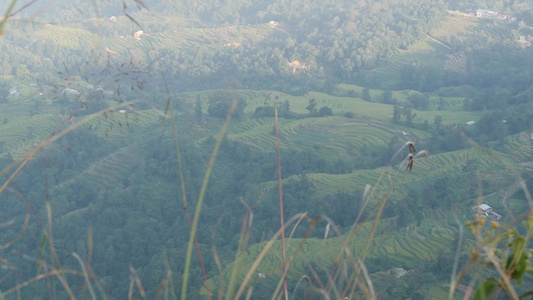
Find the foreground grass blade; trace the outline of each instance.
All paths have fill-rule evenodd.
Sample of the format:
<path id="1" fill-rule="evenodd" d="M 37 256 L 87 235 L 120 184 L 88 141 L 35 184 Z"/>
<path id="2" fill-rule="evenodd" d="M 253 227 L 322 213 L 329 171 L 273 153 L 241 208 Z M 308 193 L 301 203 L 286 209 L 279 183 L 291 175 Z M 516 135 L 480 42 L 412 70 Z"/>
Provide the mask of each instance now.
<path id="1" fill-rule="evenodd" d="M 267 243 L 253 263 L 241 284 L 234 298 L 235 299 L 240 299 L 247 285 L 250 281 L 253 275 L 264 258 L 276 240 L 280 237 L 281 233 L 286 228 L 280 228 L 272 237 Z M 298 220 L 306 213 L 299 213 L 294 216 L 289 220 L 285 224 L 286 227 Z M 309 234 L 316 224 L 319 219 L 317 216 L 312 222 L 308 231 Z"/>
<path id="2" fill-rule="evenodd" d="M 282 184 L 281 170 L 280 155 L 280 146 L 278 124 L 278 116 L 277 109 L 278 111 L 277 102 L 274 108 L 275 116 L 275 127 L 276 137 L 277 157 L 278 179 L 279 196 L 280 212 L 280 218 L 281 228 L 285 228 L 284 223 L 284 218 Z M 282 247 L 283 279 L 284 285 L 284 289 L 285 299 L 288 300 L 288 293 L 286 275 L 287 277 L 286 261 L 286 257 L 285 238 L 284 229 L 281 233 Z"/>
<path id="3" fill-rule="evenodd" d="M 37 272 L 37 276 L 40 272 L 40 270 L 43 260 L 44 246 L 45 248 L 46 242 L 47 237 L 46 232 L 43 236 L 41 247 L 41 248 L 39 256 L 39 262 Z"/>
<path id="4" fill-rule="evenodd" d="M 178 134 L 176 120 L 173 109 L 169 90 L 167 82 L 163 73 L 164 84 L 168 95 L 167 103 L 163 117 L 161 128 L 163 127 L 168 111 L 171 115 L 172 125 L 174 137 L 176 153 L 177 157 L 179 174 L 181 190 L 182 191 L 183 207 L 186 214 L 188 224 L 191 229 L 192 227 L 192 223 L 187 203 L 187 196 L 186 192 L 183 172 L 182 163 L 178 138 Z M 204 264 L 199 245 L 196 237 L 194 237 L 194 242 L 202 273 L 204 280 L 204 285 L 206 289 L 207 295 L 208 300 L 211 300 L 211 292 L 209 286 Z"/>
<path id="5" fill-rule="evenodd" d="M 96 296 L 95 296 L 87 270 L 84 263 L 83 262 L 77 253 L 72 253 L 71 255 L 78 261 L 82 270 L 84 278 L 88 287 L 91 297 L 91 299 L 96 300 Z"/>
<path id="6" fill-rule="evenodd" d="M 188 277 L 190 268 L 191 258 L 192 249 L 197 228 L 198 224 L 199 217 L 205 194 L 210 175 L 217 155 L 224 136 L 227 130 L 232 116 L 236 108 L 237 104 L 237 98 L 233 103 L 233 104 L 227 117 L 222 127 L 206 171 L 200 192 L 199 198 L 196 207 L 187 250 L 184 273 L 183 278 L 181 295 L 181 299 L 186 299 L 187 291 Z"/>
<path id="7" fill-rule="evenodd" d="M 11 15 L 12 12 L 17 2 L 17 0 L 12 0 L 12 1 L 4 17 L 4 18 L 0 24 L 0 38 L 3 34 L 3 29 L 7 21 Z"/>

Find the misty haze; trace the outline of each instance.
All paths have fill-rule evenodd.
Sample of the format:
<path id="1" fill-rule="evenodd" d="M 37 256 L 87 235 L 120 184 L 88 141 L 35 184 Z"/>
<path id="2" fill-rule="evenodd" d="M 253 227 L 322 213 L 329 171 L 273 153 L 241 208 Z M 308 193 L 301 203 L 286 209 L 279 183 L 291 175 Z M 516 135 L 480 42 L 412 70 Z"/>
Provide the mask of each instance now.
<path id="1" fill-rule="evenodd" d="M 525 299 L 533 294 L 533 202 L 530 192 L 533 182 L 533 3 L 523 0 L 322 0 L 96 0 L 90 1 L 0 0 L 0 265 L 0 299 L 480 299 Z"/>

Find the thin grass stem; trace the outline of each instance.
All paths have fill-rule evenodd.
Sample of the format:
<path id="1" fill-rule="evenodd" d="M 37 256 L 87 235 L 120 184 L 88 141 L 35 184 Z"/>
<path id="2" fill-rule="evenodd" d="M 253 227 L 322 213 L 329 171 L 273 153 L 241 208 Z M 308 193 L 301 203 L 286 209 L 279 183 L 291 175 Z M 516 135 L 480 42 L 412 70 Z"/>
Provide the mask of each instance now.
<path id="1" fill-rule="evenodd" d="M 178 135 L 177 126 L 173 109 L 172 102 L 170 96 L 167 82 L 165 76 L 163 76 L 164 81 L 167 94 L 168 94 L 167 106 L 165 110 L 165 116 L 168 110 L 169 114 L 170 112 L 171 117 L 177 158 L 181 190 L 182 192 L 183 206 L 187 219 L 190 228 L 192 228 L 192 223 L 189 211 L 187 205 L 187 199 L 184 178 L 179 144 L 178 139 Z M 211 292 L 209 288 L 207 276 L 201 252 L 196 236 L 194 238 L 194 242 L 202 273 L 204 280 L 204 285 L 206 289 L 208 299 L 211 300 Z M 165 119 L 164 117 L 162 123 Z"/>
<path id="2" fill-rule="evenodd" d="M 267 243 L 258 256 L 250 268 L 239 288 L 234 298 L 235 299 L 240 299 L 247 285 L 248 284 L 257 268 L 268 252 L 276 240 L 280 237 L 281 233 L 286 228 L 280 228 L 272 237 Z M 291 224 L 295 221 L 299 219 L 304 213 L 299 213 L 294 216 L 285 223 L 285 227 Z M 318 221 L 318 218 L 315 218 L 312 223 L 314 228 L 314 224 Z"/>
<path id="3" fill-rule="evenodd" d="M 198 224 L 199 217 L 204 198 L 208 183 L 213 167 L 219 149 L 230 122 L 232 116 L 236 108 L 237 104 L 237 100 L 235 100 L 225 121 L 222 127 L 206 171 L 206 173 L 203 181 L 195 211 L 187 250 L 185 266 L 182 284 L 181 299 L 186 299 L 187 288 L 189 272 L 190 268 L 191 256 L 192 248 Z"/>
<path id="4" fill-rule="evenodd" d="M 276 102 L 274 106 L 275 118 L 276 145 L 277 151 L 277 157 L 278 179 L 279 198 L 280 210 L 280 218 L 281 228 L 284 228 L 284 211 L 282 187 L 281 165 L 280 158 L 280 147 L 278 119 L 278 108 Z M 286 260 L 285 235 L 284 229 L 281 233 L 282 247 L 282 252 L 283 274 L 284 289 L 285 295 L 285 300 L 288 300 L 288 293 L 286 275 L 287 277 Z"/>
<path id="5" fill-rule="evenodd" d="M 83 275 L 85 279 L 85 283 L 86 283 L 92 299 L 95 300 L 96 300 L 96 297 L 93 290 L 89 277 L 87 270 L 84 263 L 83 262 L 77 253 L 71 253 L 71 254 L 79 263 L 82 270 Z"/>
<path id="6" fill-rule="evenodd" d="M 459 258 L 460 250 L 462 246 L 463 238 L 463 227 L 456 218 L 456 222 L 458 223 L 459 227 L 459 240 L 455 255 L 451 278 L 450 290 L 448 298 L 451 300 L 453 297 L 452 290 L 455 290 L 455 285 L 459 283 L 455 281 L 455 278 L 457 270 Z"/>

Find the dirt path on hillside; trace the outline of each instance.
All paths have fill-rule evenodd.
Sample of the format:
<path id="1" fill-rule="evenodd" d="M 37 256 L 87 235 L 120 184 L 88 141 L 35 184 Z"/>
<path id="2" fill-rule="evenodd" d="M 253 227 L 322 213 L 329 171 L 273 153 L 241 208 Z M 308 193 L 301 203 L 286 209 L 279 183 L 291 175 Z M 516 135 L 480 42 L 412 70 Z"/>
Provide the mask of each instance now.
<path id="1" fill-rule="evenodd" d="M 427 37 L 433 41 L 443 46 L 452 51 L 453 51 L 451 47 L 450 47 L 444 43 L 440 41 L 435 38 L 431 37 L 430 35 L 426 34 L 426 38 Z"/>
<path id="2" fill-rule="evenodd" d="M 508 206 L 508 199 L 516 193 L 521 187 L 521 186 L 519 182 L 515 182 L 515 183 L 508 187 L 504 192 L 501 202 L 505 209 L 511 216 L 514 220 L 514 215 L 512 211 Z"/>

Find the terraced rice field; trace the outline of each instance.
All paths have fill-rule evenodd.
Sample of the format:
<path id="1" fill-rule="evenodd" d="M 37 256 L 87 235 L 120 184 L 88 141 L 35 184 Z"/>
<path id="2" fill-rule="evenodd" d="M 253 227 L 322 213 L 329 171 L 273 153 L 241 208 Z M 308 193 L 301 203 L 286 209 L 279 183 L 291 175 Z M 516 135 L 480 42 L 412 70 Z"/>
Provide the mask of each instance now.
<path id="1" fill-rule="evenodd" d="M 308 94 L 300 96 L 295 96 L 274 91 L 262 90 L 236 90 L 237 95 L 245 100 L 247 104 L 244 112 L 250 116 L 258 106 L 273 105 L 273 99 L 277 98 L 279 102 L 283 104 L 286 100 L 288 101 L 292 112 L 304 115 L 310 112 L 306 109 L 311 99 L 316 100 L 318 110 L 323 106 L 327 106 L 331 108 L 334 115 L 343 115 L 347 112 L 353 112 L 358 117 L 377 122 L 382 122 L 385 127 L 393 127 L 392 120 L 394 107 L 392 105 L 365 101 L 359 98 L 355 98 L 335 96 L 318 92 L 309 92 Z M 421 111 L 415 110 L 411 110 L 417 117 L 412 121 L 415 123 L 422 123 L 427 120 L 431 124 L 437 115 L 441 116 L 443 120 L 443 124 L 463 124 L 468 121 L 473 120 L 478 120 L 480 116 L 479 112 L 464 111 L 436 110 Z M 206 91 L 195 93 L 185 93 L 181 95 L 188 103 L 194 103 L 197 95 L 199 95 L 203 104 L 204 112 L 207 112 L 208 105 L 207 100 L 208 96 L 215 91 Z M 404 102 L 409 91 L 394 91 L 392 96 Z M 362 88 L 354 85 L 339 85 L 338 88 L 348 91 L 352 89 L 357 92 L 361 92 Z M 458 104 L 462 105 L 462 99 L 455 98 L 444 99 L 446 103 Z M 413 129 L 407 129 L 420 138 L 427 136 L 425 132 Z M 379 90 L 370 90 L 371 97 L 380 97 L 383 91 Z M 430 101 L 435 102 L 439 99 L 435 97 Z"/>
<path id="2" fill-rule="evenodd" d="M 267 119 L 252 119 L 241 122 L 235 126 L 232 127 L 229 132 L 228 137 L 232 140 L 243 142 L 257 150 L 264 151 L 270 151 L 275 149 L 275 137 L 272 133 L 274 121 L 271 117 Z"/>
<path id="3" fill-rule="evenodd" d="M 6 104 L 2 104 L 1 106 L 0 104 L 0 126 L 3 126 L 9 123 L 16 122 L 28 116 L 28 112 L 24 109 L 20 109 L 20 107 L 13 105 Z"/>
<path id="4" fill-rule="evenodd" d="M 438 39 L 448 40 L 452 36 L 461 39 L 470 39 L 468 40 L 477 39 L 487 41 L 500 41 L 512 39 L 512 36 L 510 28 L 507 24 L 500 22 L 494 23 L 494 21 L 489 19 L 484 19 L 473 17 L 467 17 L 457 14 L 452 14 L 438 27 L 432 30 L 431 35 Z"/>
<path id="5" fill-rule="evenodd" d="M 89 128 L 96 134 L 101 137 L 117 139 L 127 138 L 127 132 L 129 127 L 133 126 L 146 127 L 152 124 L 159 123 L 163 114 L 163 111 L 156 109 L 132 111 L 125 113 L 121 113 L 117 111 L 103 115 L 87 123 L 84 127 Z M 75 118 L 76 123 L 84 118 Z"/>
<path id="6" fill-rule="evenodd" d="M 77 49 L 91 47 L 95 47 L 101 43 L 102 49 L 107 48 L 109 52 L 125 55 L 129 55 L 131 50 L 136 48 L 143 49 L 146 53 L 152 49 L 176 49 L 182 51 L 189 49 L 193 49 L 203 46 L 215 48 L 226 47 L 238 47 L 248 43 L 254 43 L 271 36 L 279 34 L 279 32 L 266 24 L 255 26 L 233 26 L 225 28 L 188 28 L 180 27 L 176 30 L 161 32 L 146 32 L 137 39 L 134 36 L 134 32 L 113 37 L 103 37 L 83 29 L 69 28 L 58 25 L 52 25 L 48 24 L 40 29 L 36 34 L 46 42 L 73 49 Z M 160 22 L 171 23 L 176 21 L 170 20 L 160 20 Z M 120 23 L 132 21 L 124 20 L 117 21 Z M 177 28 L 172 23 L 169 28 Z"/>
<path id="7" fill-rule="evenodd" d="M 464 53 L 460 52 L 462 53 L 458 53 L 446 56 L 446 60 L 445 64 L 444 69 L 452 71 L 459 73 L 467 73 L 467 57 Z"/>
<path id="8" fill-rule="evenodd" d="M 437 27 L 432 30 L 431 33 L 432 36 L 438 39 L 446 39 L 451 36 L 464 37 L 468 35 L 474 28 L 478 26 L 477 19 L 472 17 L 467 17 L 457 14 L 453 14 L 448 17 Z"/>
<path id="9" fill-rule="evenodd" d="M 124 182 L 127 175 L 133 168 L 137 168 L 140 163 L 138 160 L 139 155 L 135 151 L 135 146 L 129 146 L 123 148 L 112 154 L 105 157 L 99 161 L 91 165 L 89 168 L 78 175 L 66 181 L 60 183 L 56 188 L 59 190 L 72 183 L 81 181 L 83 182 L 87 182 L 101 189 L 108 188 Z"/>
<path id="10" fill-rule="evenodd" d="M 4 143 L 3 147 L 0 151 L 0 156 L 6 153 L 10 153 L 13 158 L 17 159 L 27 154 L 36 147 L 48 136 L 52 133 L 61 122 L 59 115 L 51 114 L 41 114 L 33 116 L 26 116 L 16 119 L 12 119 L 6 124 L 0 125 L 0 141 Z"/>
<path id="11" fill-rule="evenodd" d="M 530 136 L 527 132 L 523 132 L 523 133 L 507 137 L 506 142 L 507 140 L 505 147 L 512 158 L 514 162 L 518 163 L 527 161 L 531 160 L 533 153 L 533 141 Z"/>
<path id="12" fill-rule="evenodd" d="M 95 42 L 100 38 L 97 35 L 85 30 L 81 29 L 72 28 L 68 28 L 57 25 L 46 25 L 40 30 L 35 33 L 46 42 L 50 42 L 61 46 L 70 48 L 75 49 L 93 47 L 95 46 Z"/>
<path id="13" fill-rule="evenodd" d="M 417 231 L 415 226 L 399 231 L 394 231 L 392 220 L 381 220 L 376 230 L 376 234 L 372 240 L 365 256 L 367 258 L 388 258 L 397 263 L 397 267 L 417 267 L 421 262 L 434 260 L 439 253 L 450 251 L 456 234 L 456 230 L 446 225 L 438 226 L 432 232 L 424 233 Z M 335 259 L 342 251 L 341 242 L 338 236 L 324 240 L 320 239 L 287 239 L 287 257 L 295 257 L 290 263 L 290 275 L 297 277 L 308 273 L 308 262 L 313 262 L 314 266 L 320 269 L 329 270 L 333 267 Z M 281 254 L 281 241 L 276 241 L 258 267 L 254 274 L 258 272 L 265 273 L 267 277 L 279 278 L 282 263 Z M 366 223 L 354 237 L 347 242 L 349 248 L 356 258 L 361 256 L 368 239 L 372 223 Z M 265 246 L 265 242 L 249 247 L 241 269 L 241 280 Z M 221 275 L 227 284 L 229 280 L 234 263 L 230 263 L 226 266 Z M 210 279 L 209 286 L 220 286 L 220 275 Z"/>
<path id="14" fill-rule="evenodd" d="M 392 87 L 397 80 L 397 75 L 401 73 L 402 68 L 407 65 L 414 63 L 431 66 L 440 69 L 445 69 L 462 73 L 466 72 L 466 56 L 453 53 L 448 45 L 452 37 L 461 40 L 467 40 L 471 43 L 477 42 L 482 47 L 489 44 L 500 44 L 504 42 L 513 40 L 512 29 L 509 24 L 486 19 L 481 19 L 474 17 L 468 17 L 463 14 L 454 12 L 450 12 L 449 16 L 445 18 L 442 23 L 431 31 L 430 36 L 419 40 L 414 44 L 409 46 L 407 50 L 399 50 L 393 57 L 371 72 L 375 78 L 379 78 L 381 82 L 390 82 Z"/>
<path id="15" fill-rule="evenodd" d="M 396 133 L 395 130 L 384 127 L 378 127 L 363 123 L 357 123 L 350 119 L 342 117 L 324 117 L 320 118 L 308 118 L 296 120 L 280 119 L 279 129 L 281 148 L 304 150 L 311 148 L 321 149 L 325 158 L 333 160 L 340 158 L 348 159 L 353 155 L 353 151 L 359 152 L 365 149 L 385 148 Z M 273 132 L 274 124 L 273 118 L 258 118 L 238 122 L 231 127 L 228 135 L 230 139 L 243 142 L 260 151 L 274 151 L 276 143 Z"/>
<path id="16" fill-rule="evenodd" d="M 437 68 L 444 68 L 444 61 L 442 58 L 438 59 L 435 58 L 435 55 L 429 55 L 435 52 L 443 54 L 450 51 L 447 49 L 442 49 L 443 47 L 439 44 L 432 41 L 426 38 L 427 39 L 422 39 L 420 43 L 424 43 L 429 44 L 432 50 L 421 53 L 417 51 L 410 50 L 410 48 L 407 50 L 399 50 L 395 56 L 394 56 L 379 68 L 374 71 L 379 74 L 400 74 L 402 69 L 407 65 L 414 63 L 425 65 L 433 66 Z M 415 44 L 415 49 L 417 44 Z"/>
<path id="17" fill-rule="evenodd" d="M 137 39 L 134 38 L 133 34 L 111 38 L 105 38 L 104 43 L 110 49 L 119 53 L 126 54 L 132 49 L 136 48 L 140 48 L 146 51 L 153 49 L 171 49 L 184 51 L 202 46 L 213 48 L 228 47 L 238 47 L 248 43 L 254 43 L 277 33 L 278 32 L 267 25 L 261 25 L 257 26 L 234 26 L 226 28 L 180 28 L 176 30 L 163 32 L 146 32 Z"/>
<path id="18" fill-rule="evenodd" d="M 405 164 L 401 166 L 397 171 L 392 171 L 391 178 L 397 181 L 395 186 L 393 195 L 399 198 L 406 195 L 406 191 L 404 187 L 406 182 L 438 177 L 447 174 L 461 172 L 462 167 L 470 160 L 475 160 L 481 168 L 489 170 L 503 170 L 505 166 L 493 157 L 499 157 L 500 159 L 510 161 L 510 157 L 501 153 L 496 153 L 492 156 L 479 149 L 472 148 L 469 149 L 434 155 L 431 155 L 427 158 L 416 158 L 412 172 L 405 172 Z M 375 197 L 371 198 L 371 203 L 375 204 L 381 199 L 380 196 L 386 192 L 388 181 L 383 175 L 387 168 L 379 168 L 372 170 L 358 170 L 348 174 L 325 174 L 321 173 L 309 174 L 306 176 L 312 181 L 316 188 L 318 196 L 333 195 L 338 192 L 342 192 L 352 194 L 356 191 L 363 191 L 366 184 L 375 185 L 380 182 Z M 275 186 L 272 184 L 265 184 L 265 188 Z"/>

